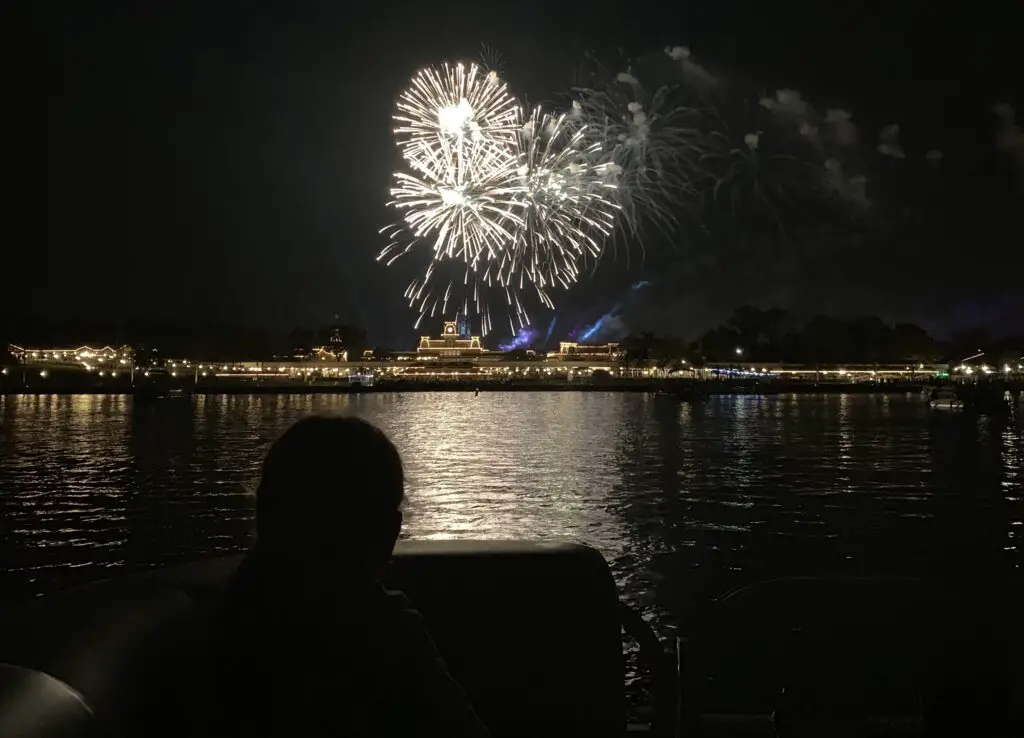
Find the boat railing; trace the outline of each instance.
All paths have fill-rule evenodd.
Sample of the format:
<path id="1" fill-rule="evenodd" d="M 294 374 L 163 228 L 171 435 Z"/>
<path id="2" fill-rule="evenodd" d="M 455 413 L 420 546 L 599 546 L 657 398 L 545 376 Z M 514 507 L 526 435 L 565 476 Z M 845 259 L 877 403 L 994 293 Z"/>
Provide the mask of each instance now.
<path id="1" fill-rule="evenodd" d="M 659 738 L 678 738 L 681 722 L 683 697 L 681 643 L 677 638 L 674 649 L 665 644 L 637 611 L 624 603 L 620 603 L 620 617 L 624 634 L 637 644 L 639 660 L 652 677 L 653 684 L 652 689 L 651 720 L 646 732 Z M 639 727 L 631 726 L 631 732 L 641 732 Z"/>

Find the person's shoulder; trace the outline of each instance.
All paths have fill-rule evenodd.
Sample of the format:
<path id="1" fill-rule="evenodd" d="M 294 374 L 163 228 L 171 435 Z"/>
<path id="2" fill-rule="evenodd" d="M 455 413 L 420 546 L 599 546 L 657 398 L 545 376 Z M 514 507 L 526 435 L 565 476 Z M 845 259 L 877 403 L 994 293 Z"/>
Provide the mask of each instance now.
<path id="1" fill-rule="evenodd" d="M 378 593 L 377 602 L 383 616 L 379 621 L 390 633 L 392 638 L 403 642 L 424 656 L 434 657 L 436 653 L 426 619 L 410 598 L 403 592 L 381 588 Z"/>
<path id="2" fill-rule="evenodd" d="M 387 607 L 398 610 L 407 610 L 417 612 L 413 603 L 405 593 L 399 590 L 388 589 L 381 587 L 379 591 L 380 601 Z"/>
<path id="3" fill-rule="evenodd" d="M 425 629 L 425 619 L 411 599 L 402 591 L 381 588 L 378 593 L 377 602 L 379 608 L 384 611 L 386 617 L 403 625 L 405 629 L 413 629 L 417 630 Z"/>

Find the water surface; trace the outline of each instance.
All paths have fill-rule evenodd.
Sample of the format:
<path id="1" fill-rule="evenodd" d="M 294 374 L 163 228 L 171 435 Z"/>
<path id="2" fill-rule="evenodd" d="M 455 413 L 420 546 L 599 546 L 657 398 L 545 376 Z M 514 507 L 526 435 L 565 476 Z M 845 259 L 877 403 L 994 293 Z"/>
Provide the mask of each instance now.
<path id="1" fill-rule="evenodd" d="M 128 396 L 11 396 L 0 398 L 0 507 L 9 598 L 32 596 L 122 571 L 243 549 L 250 541 L 257 467 L 268 444 L 292 421 L 312 412 L 350 411 L 383 426 L 405 456 L 410 479 L 405 532 L 413 538 L 572 538 L 595 545 L 608 557 L 627 599 L 643 608 L 665 633 L 711 597 L 748 582 L 785 575 L 964 575 L 997 583 L 1019 570 L 1022 523 L 1021 435 L 1013 426 L 930 411 L 918 396 L 722 396 L 697 406 L 644 395 L 583 393 L 441 393 L 427 394 L 208 396 L 139 406 Z"/>

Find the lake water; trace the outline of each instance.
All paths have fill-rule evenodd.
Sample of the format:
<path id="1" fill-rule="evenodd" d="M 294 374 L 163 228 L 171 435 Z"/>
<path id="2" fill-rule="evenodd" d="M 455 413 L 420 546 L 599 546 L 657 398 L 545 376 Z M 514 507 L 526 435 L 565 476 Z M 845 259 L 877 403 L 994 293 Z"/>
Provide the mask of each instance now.
<path id="1" fill-rule="evenodd" d="M 667 636 L 713 596 L 746 583 L 786 575 L 964 575 L 997 585 L 1020 571 L 1024 510 L 1021 433 L 1015 426 L 929 410 L 918 395 L 721 396 L 697 406 L 644 395 L 585 393 L 440 393 L 426 394 L 207 396 L 138 406 L 127 396 L 0 396 L 0 506 L 6 599 L 29 597 L 118 572 L 243 549 L 250 541 L 257 470 L 266 447 L 289 423 L 311 412 L 356 412 L 383 427 L 402 450 L 410 476 L 405 533 L 414 538 L 572 538 L 596 545 L 608 558 L 625 595 Z"/>

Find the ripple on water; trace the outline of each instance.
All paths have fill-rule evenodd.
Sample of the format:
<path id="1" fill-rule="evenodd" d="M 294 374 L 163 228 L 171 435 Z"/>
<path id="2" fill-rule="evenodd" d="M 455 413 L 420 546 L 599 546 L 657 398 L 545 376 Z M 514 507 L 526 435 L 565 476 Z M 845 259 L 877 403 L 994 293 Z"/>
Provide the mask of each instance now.
<path id="1" fill-rule="evenodd" d="M 6 570 L 26 577 L 33 593 L 131 568 L 243 549 L 251 541 L 253 505 L 260 460 L 268 445 L 289 423 L 312 412 L 353 412 L 381 425 L 403 452 L 409 477 L 405 536 L 415 538 L 534 538 L 583 540 L 605 552 L 624 594 L 664 629 L 679 621 L 691 605 L 755 579 L 798 574 L 923 574 L 953 564 L 991 574 L 995 565 L 1019 569 L 1019 527 L 1023 518 L 1020 430 L 969 423 L 966 418 L 934 416 L 916 397 L 835 396 L 716 397 L 700 405 L 669 403 L 641 395 L 550 393 L 392 395 L 200 396 L 189 402 L 141 407 L 125 396 L 8 396 L 0 399 L 0 509 L 3 515 Z"/>

